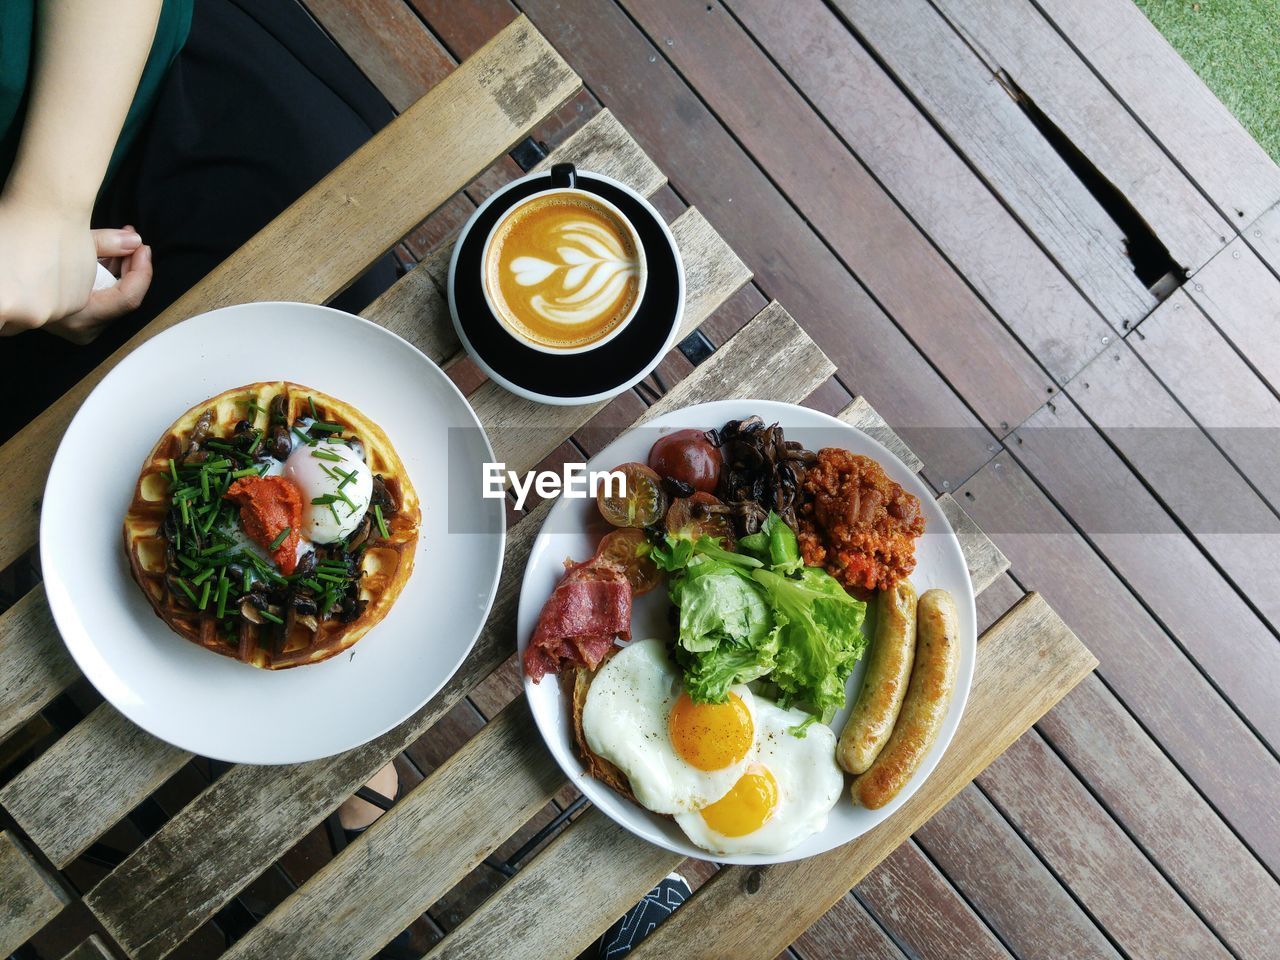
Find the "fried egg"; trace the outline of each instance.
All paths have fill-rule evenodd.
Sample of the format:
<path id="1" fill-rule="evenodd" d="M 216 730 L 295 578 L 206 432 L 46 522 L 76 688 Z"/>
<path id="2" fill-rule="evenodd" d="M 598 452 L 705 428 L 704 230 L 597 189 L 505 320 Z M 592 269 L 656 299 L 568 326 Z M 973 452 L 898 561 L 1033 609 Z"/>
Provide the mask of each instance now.
<path id="1" fill-rule="evenodd" d="M 650 639 L 633 642 L 613 656 L 594 676 L 582 712 L 583 733 L 589 749 L 622 769 L 637 800 L 650 811 L 667 814 L 696 811 L 721 798 L 740 780 L 756 748 L 753 697 L 747 686 L 733 686 L 726 702 L 718 704 L 695 704 L 684 690 L 682 678 L 661 640 Z"/>
<path id="2" fill-rule="evenodd" d="M 837 738 L 831 729 L 819 723 L 809 725 L 802 739 L 789 731 L 806 720 L 807 714 L 797 709 L 787 710 L 757 697 L 754 702 L 757 731 L 755 756 L 735 783 L 720 799 L 696 811 L 676 813 L 675 820 L 695 845 L 718 854 L 779 854 L 792 849 L 826 826 L 828 815 L 844 790 L 844 778 L 834 759 Z"/>
<path id="3" fill-rule="evenodd" d="M 371 472 L 358 451 L 344 443 L 323 440 L 311 445 L 298 443 L 284 463 L 283 475 L 298 485 L 303 495 L 302 536 L 313 543 L 328 544 L 347 537 L 358 527 L 369 507 L 373 483 Z"/>

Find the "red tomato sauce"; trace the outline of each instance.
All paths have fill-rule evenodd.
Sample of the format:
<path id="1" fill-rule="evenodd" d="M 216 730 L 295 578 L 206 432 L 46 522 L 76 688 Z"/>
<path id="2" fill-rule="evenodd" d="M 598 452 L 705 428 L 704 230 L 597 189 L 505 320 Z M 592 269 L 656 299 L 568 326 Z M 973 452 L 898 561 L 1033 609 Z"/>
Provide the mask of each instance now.
<path id="1" fill-rule="evenodd" d="M 246 535 L 265 549 L 271 551 L 271 556 L 284 575 L 292 574 L 296 566 L 302 516 L 302 494 L 296 483 L 283 476 L 266 477 L 244 477 L 232 483 L 224 498 L 240 506 L 240 519 Z M 290 531 L 273 551 L 270 547 L 285 528 Z"/>

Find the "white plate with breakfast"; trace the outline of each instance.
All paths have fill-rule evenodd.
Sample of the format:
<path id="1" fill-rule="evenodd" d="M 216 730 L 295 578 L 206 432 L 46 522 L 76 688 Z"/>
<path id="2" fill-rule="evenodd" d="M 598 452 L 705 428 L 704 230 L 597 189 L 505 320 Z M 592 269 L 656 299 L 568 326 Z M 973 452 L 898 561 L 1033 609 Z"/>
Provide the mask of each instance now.
<path id="1" fill-rule="evenodd" d="M 562 499 L 553 506 L 531 551 L 518 607 L 518 640 L 530 709 L 551 751 L 574 785 L 625 829 L 684 856 L 755 865 L 814 856 L 861 836 L 903 804 L 929 776 L 956 731 L 972 681 L 977 641 L 972 585 L 958 540 L 927 487 L 886 448 L 846 423 L 801 406 L 743 399 L 702 404 L 668 414 L 622 436 L 587 463 L 587 471 L 617 471 L 617 484 L 600 486 L 596 499 Z"/>
<path id="2" fill-rule="evenodd" d="M 83 672 L 117 709 L 153 735 L 195 753 L 233 762 L 286 763 L 325 757 L 369 741 L 412 714 L 446 682 L 468 653 L 491 607 L 502 562 L 506 518 L 501 500 L 483 499 L 477 478 L 493 451 L 469 404 L 439 368 L 403 339 L 363 319 L 328 308 L 296 303 L 257 303 L 225 308 L 192 318 L 152 338 L 120 362 L 91 393 L 65 433 L 48 478 L 41 523 L 41 559 L 50 606 L 64 640 Z"/>

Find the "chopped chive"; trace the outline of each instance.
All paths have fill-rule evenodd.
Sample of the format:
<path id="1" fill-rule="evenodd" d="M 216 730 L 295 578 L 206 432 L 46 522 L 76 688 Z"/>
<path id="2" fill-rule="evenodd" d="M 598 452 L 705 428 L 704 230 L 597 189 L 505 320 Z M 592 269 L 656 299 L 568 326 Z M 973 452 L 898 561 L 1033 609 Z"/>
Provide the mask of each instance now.
<path id="1" fill-rule="evenodd" d="M 315 580 L 311 578 L 305 578 L 298 581 L 304 586 L 318 593 L 323 591 L 323 586 Z"/>
<path id="2" fill-rule="evenodd" d="M 173 486 L 177 486 L 179 482 L 176 464 L 175 460 L 173 458 L 169 458 L 168 463 Z"/>
<path id="3" fill-rule="evenodd" d="M 261 610 L 259 612 L 260 616 L 269 621 L 279 625 L 284 622 L 281 618 L 267 610 Z"/>
<path id="4" fill-rule="evenodd" d="M 209 482 L 207 469 L 202 468 L 200 472 L 200 484 L 202 497 L 207 500 L 209 498 L 210 494 Z"/>
<path id="5" fill-rule="evenodd" d="M 311 414 L 313 419 L 317 420 L 320 418 L 316 408 L 313 397 L 308 396 L 308 402 Z"/>
<path id="6" fill-rule="evenodd" d="M 197 496 L 200 492 L 194 487 L 184 487 L 172 493 L 175 500 L 188 500 Z"/>
<path id="7" fill-rule="evenodd" d="M 258 476 L 265 476 L 269 470 L 271 465 L 269 461 L 264 461 L 260 466 L 258 470 Z"/>
<path id="8" fill-rule="evenodd" d="M 336 523 L 341 524 L 341 519 L 338 514 L 334 505 L 332 501 L 328 505 L 331 512 L 334 518 Z"/>
<path id="9" fill-rule="evenodd" d="M 185 565 L 190 570 L 195 570 L 199 569 L 199 565 L 189 557 L 183 554 L 178 554 L 177 557 L 178 561 Z"/>
<path id="10" fill-rule="evenodd" d="M 292 527 L 286 526 L 271 542 L 268 548 L 269 551 L 273 551 L 280 547 L 290 534 Z"/>
<path id="11" fill-rule="evenodd" d="M 339 491 L 347 484 L 357 479 L 354 471 L 347 472 L 342 470 L 341 468 L 334 468 L 335 472 L 342 478 L 338 486 Z"/>
<path id="12" fill-rule="evenodd" d="M 230 583 L 224 572 L 219 580 L 218 586 L 216 616 L 220 621 L 225 615 L 227 598 L 230 586 Z"/>
<path id="13" fill-rule="evenodd" d="M 315 458 L 336 462 L 341 462 L 343 458 L 339 455 L 329 450 L 313 450 L 310 455 Z"/>
<path id="14" fill-rule="evenodd" d="M 242 593 L 248 593 L 251 586 L 251 577 L 250 570 L 246 567 L 243 573 Z"/>
<path id="15" fill-rule="evenodd" d="M 213 582 L 206 580 L 203 586 L 198 604 L 198 608 L 202 611 L 206 609 L 210 595 Z"/>
<path id="16" fill-rule="evenodd" d="M 352 512 L 354 512 L 356 508 L 356 504 L 339 488 L 335 493 L 336 497 L 345 503 L 350 507 Z"/>
<path id="17" fill-rule="evenodd" d="M 312 505 L 330 505 L 338 501 L 339 497 L 334 494 L 325 494 L 316 497 L 311 500 Z"/>
<path id="18" fill-rule="evenodd" d="M 329 433 L 342 433 L 344 429 L 342 425 L 335 423 L 323 421 L 318 421 L 311 425 L 310 430 L 314 432 Z"/>
<path id="19" fill-rule="evenodd" d="M 309 436 L 301 431 L 296 426 L 291 428 L 292 432 L 305 444 L 309 446 L 313 446 L 317 443 L 316 439 Z"/>
<path id="20" fill-rule="evenodd" d="M 338 576 L 331 574 L 321 572 L 316 574 L 316 579 L 332 583 L 342 584 L 348 579 L 342 576 Z"/>
<path id="21" fill-rule="evenodd" d="M 373 507 L 380 534 L 385 539 L 389 539 L 389 531 L 386 522 L 384 518 L 379 504 L 374 504 Z"/>
<path id="22" fill-rule="evenodd" d="M 185 581 L 180 578 L 176 578 L 176 582 L 179 586 L 189 598 L 193 604 L 198 604 L 197 597 Z"/>
<path id="23" fill-rule="evenodd" d="M 184 498 L 178 500 L 184 526 L 190 524 L 190 513 L 187 500 Z"/>
<path id="24" fill-rule="evenodd" d="M 253 475 L 258 473 L 258 467 L 249 467 L 234 471 L 230 475 L 234 480 Z"/>
<path id="25" fill-rule="evenodd" d="M 247 451 L 250 456 L 254 455 L 260 447 L 263 439 L 262 434 L 255 431 L 256 435 L 254 440 Z"/>
<path id="26" fill-rule="evenodd" d="M 225 441 L 216 439 L 210 439 L 204 442 L 206 447 L 233 454 L 240 453 L 233 446 Z"/>
<path id="27" fill-rule="evenodd" d="M 211 577 L 215 569 L 214 567 L 209 567 L 202 572 L 191 578 L 192 585 L 198 586 Z"/>
<path id="28" fill-rule="evenodd" d="M 199 556 L 204 557 L 225 551 L 225 543 L 213 546 L 207 547 L 200 551 L 199 552 Z"/>
<path id="29" fill-rule="evenodd" d="M 334 470 L 321 464 L 321 468 L 323 472 L 333 480 L 337 480 L 338 477 Z"/>
<path id="30" fill-rule="evenodd" d="M 220 505 L 209 513 L 208 517 L 202 526 L 202 533 L 209 533 L 221 515 L 221 510 Z"/>

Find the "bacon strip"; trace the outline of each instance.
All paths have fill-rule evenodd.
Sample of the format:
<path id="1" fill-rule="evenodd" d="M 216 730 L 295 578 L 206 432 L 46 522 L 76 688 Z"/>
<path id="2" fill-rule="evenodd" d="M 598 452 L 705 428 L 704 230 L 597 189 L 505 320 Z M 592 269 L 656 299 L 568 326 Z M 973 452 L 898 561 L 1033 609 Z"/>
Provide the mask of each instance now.
<path id="1" fill-rule="evenodd" d="M 524 657 L 524 671 L 536 684 L 548 673 L 557 673 L 563 668 L 582 666 L 594 670 L 617 638 L 630 639 L 632 589 L 624 574 L 612 566 L 596 565 L 589 561 L 570 568 L 545 603 Z"/>

